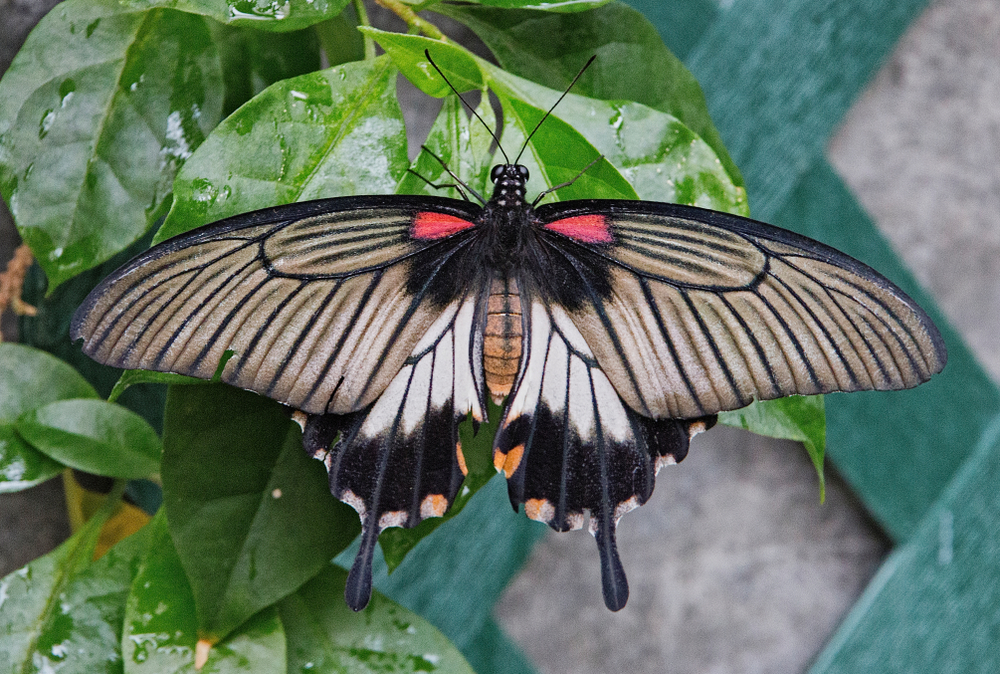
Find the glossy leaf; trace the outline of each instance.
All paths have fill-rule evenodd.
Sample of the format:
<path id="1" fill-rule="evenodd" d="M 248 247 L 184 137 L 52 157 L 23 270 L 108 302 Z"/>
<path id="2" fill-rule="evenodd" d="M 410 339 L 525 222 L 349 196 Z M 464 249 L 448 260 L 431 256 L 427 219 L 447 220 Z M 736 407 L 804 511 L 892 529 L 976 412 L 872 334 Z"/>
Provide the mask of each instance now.
<path id="1" fill-rule="evenodd" d="M 11 573 L 0 581 L 0 661 L 9 672 L 120 672 L 117 640 L 126 588 L 130 581 L 137 548 L 141 548 L 141 539 L 128 543 L 92 565 L 92 555 L 102 526 L 110 510 L 110 504 L 54 551 Z"/>
<path id="2" fill-rule="evenodd" d="M 154 429 L 139 415 L 118 405 L 100 400 L 83 399 L 57 401 L 24 413 L 15 424 L 16 431 L 31 445 L 65 465 L 94 474 L 125 479 L 139 479 L 158 473 L 161 450 L 160 440 Z"/>
<path id="3" fill-rule="evenodd" d="M 802 441 L 818 474 L 821 502 L 825 497 L 824 463 L 826 428 L 823 396 L 792 396 L 775 400 L 757 401 L 742 409 L 719 414 L 719 422 L 731 426 L 743 428 L 754 433 L 771 437 Z"/>
<path id="4" fill-rule="evenodd" d="M 551 115 L 570 125 L 622 173 L 642 199 L 687 204 L 744 215 L 749 214 L 744 190 L 734 184 L 711 148 L 673 116 L 637 103 L 627 102 L 608 102 L 568 93 Z M 539 108 L 549 106 L 557 99 L 557 93 L 527 80 L 501 72 L 494 72 L 493 82 L 515 100 L 527 101 Z M 558 191 L 559 199 L 586 198 L 586 181 L 580 186 Z M 533 139 L 533 144 L 561 146 L 559 142 L 547 141 L 548 119 Z M 590 174 L 589 169 L 579 183 Z"/>
<path id="5" fill-rule="evenodd" d="M 124 4 L 139 10 L 167 7 L 181 11 L 205 16 L 221 23 L 269 31 L 289 31 L 304 28 L 333 17 L 340 13 L 350 0 L 124 0 Z"/>
<path id="6" fill-rule="evenodd" d="M 742 188 L 743 182 L 740 173 L 728 154 L 712 121 L 700 86 L 683 64 L 663 43 L 656 29 L 640 12 L 621 3 L 613 3 L 592 11 L 573 14 L 556 14 L 549 11 L 507 10 L 471 5 L 436 4 L 431 9 L 464 23 L 482 39 L 496 57 L 500 65 L 511 73 L 560 91 L 565 89 L 591 55 L 598 57 L 573 88 L 574 93 L 605 100 L 635 101 L 674 116 L 704 140 L 719 157 L 732 182 Z"/>
<path id="7" fill-rule="evenodd" d="M 222 91 L 219 59 L 204 18 L 168 10 L 148 12 L 125 8 L 115 0 L 67 0 L 47 15 L 29 37 L 0 84 L 0 187 L 20 232 L 49 278 L 49 291 L 71 277 L 102 262 L 141 237 L 165 209 L 176 170 L 221 117 Z"/>
<path id="8" fill-rule="evenodd" d="M 91 385 L 70 366 L 52 355 L 25 345 L 10 343 L 0 343 L 0 422 L 13 422 L 23 413 L 57 400 L 73 398 L 97 398 L 98 394 Z"/>
<path id="9" fill-rule="evenodd" d="M 548 2 L 541 0 L 472 0 L 472 2 L 495 8 L 511 9 L 524 8 L 540 9 L 549 12 L 560 13 L 583 12 L 606 4 L 612 0 L 555 0 Z"/>
<path id="10" fill-rule="evenodd" d="M 489 198 L 490 187 L 489 174 L 494 162 L 494 154 L 490 151 L 494 140 L 489 132 L 479 120 L 469 118 L 463 105 L 456 96 L 445 97 L 444 104 L 429 133 L 424 145 L 467 185 L 484 198 Z M 461 198 L 461 194 L 454 188 L 440 189 L 432 187 L 428 182 L 436 184 L 454 184 L 455 180 L 446 172 L 442 163 L 429 154 L 426 150 L 422 150 L 396 188 L 396 192 L 402 194 L 425 194 Z M 476 112 L 491 129 L 496 125 L 493 109 L 486 99 L 476 108 Z M 468 194 L 468 199 L 475 200 L 474 195 Z"/>
<path id="11" fill-rule="evenodd" d="M 389 55 L 396 66 L 415 86 L 428 95 L 440 98 L 451 94 L 452 90 L 424 55 L 428 49 L 435 63 L 446 75 L 450 83 L 461 93 L 474 89 L 482 90 L 488 82 L 483 71 L 483 62 L 466 49 L 458 45 L 416 35 L 395 33 L 364 27 L 360 31 L 375 40 Z"/>
<path id="12" fill-rule="evenodd" d="M 125 606 L 124 629 L 122 651 L 125 674 L 195 674 L 195 653 L 198 640 L 195 601 L 176 550 L 170 538 L 163 511 L 147 527 L 150 531 L 150 545 L 132 584 Z M 226 640 L 213 646 L 201 671 L 207 674 L 270 674 L 283 671 L 286 658 L 284 633 L 276 611 L 270 608 L 251 618 Z"/>
<path id="13" fill-rule="evenodd" d="M 396 73 L 387 57 L 373 61 L 355 62 L 279 82 L 265 90 L 224 121 L 186 163 L 174 184 L 174 201 L 170 213 L 155 238 L 154 243 L 215 220 L 274 205 L 332 196 L 391 193 L 408 165 L 404 124 L 395 93 Z"/>
<path id="14" fill-rule="evenodd" d="M 300 433 L 282 406 L 268 399 L 222 385 L 170 387 L 165 418 L 162 470 L 164 501 L 171 533 L 197 602 L 199 636 L 216 642 L 254 614 L 298 588 L 352 541 L 361 528 L 356 513 L 330 496 L 323 464 L 308 458 L 302 449 Z"/>
<path id="15" fill-rule="evenodd" d="M 515 91 L 511 84 L 519 78 L 504 75 L 494 67 L 461 48 L 420 37 L 366 30 L 388 53 L 404 75 L 427 93 L 433 94 L 446 84 L 430 64 L 424 51 L 428 49 L 436 65 L 459 91 L 475 86 L 489 85 L 500 97 L 505 117 L 502 141 L 512 161 L 528 136 L 541 120 L 549 106 L 557 100 L 562 92 L 552 92 L 551 100 L 543 108 L 528 102 Z M 530 171 L 534 187 L 548 188 L 578 178 L 576 182 L 560 190 L 551 197 L 562 200 L 576 198 L 636 198 L 635 192 L 610 163 L 603 159 L 594 147 L 559 116 L 553 113 L 537 131 L 520 160 Z M 581 171 L 596 161 L 582 176 Z"/>
<path id="16" fill-rule="evenodd" d="M 283 33 L 269 32 L 252 29 L 221 25 L 213 22 L 211 26 L 213 40 L 216 44 L 221 58 L 225 95 L 223 114 L 227 117 L 241 105 L 271 85 L 281 80 L 306 74 L 320 69 L 320 44 L 315 29 L 311 28 Z"/>
<path id="17" fill-rule="evenodd" d="M 54 401 L 69 398 L 97 398 L 97 393 L 89 383 L 70 366 L 52 355 L 25 345 L 10 343 L 0 343 L 0 493 L 19 491 L 54 477 L 62 470 L 63 466 L 28 444 L 15 433 L 13 424 L 21 414 Z"/>
<path id="18" fill-rule="evenodd" d="M 473 670 L 455 647 L 438 630 L 418 616 L 375 591 L 367 608 L 356 614 L 342 601 L 347 572 L 331 564 L 319 575 L 280 603 L 279 611 L 288 639 L 288 672 L 439 672 L 443 674 L 472 674 Z"/>
<path id="19" fill-rule="evenodd" d="M 55 461 L 28 444 L 19 436 L 11 424 L 1 424 L 0 429 L 0 494 L 20 491 L 45 481 L 59 474 L 64 469 L 63 465 Z"/>

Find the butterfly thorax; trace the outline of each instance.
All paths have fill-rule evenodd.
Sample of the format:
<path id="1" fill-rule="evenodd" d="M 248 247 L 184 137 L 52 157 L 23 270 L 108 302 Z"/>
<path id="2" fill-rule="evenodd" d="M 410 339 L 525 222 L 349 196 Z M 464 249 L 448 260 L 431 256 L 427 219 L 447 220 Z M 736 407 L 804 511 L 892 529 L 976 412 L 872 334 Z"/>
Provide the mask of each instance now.
<path id="1" fill-rule="evenodd" d="M 526 182 L 528 178 L 528 171 L 524 166 L 515 164 L 504 164 L 493 167 L 491 179 L 495 185 L 493 195 L 483 208 L 478 224 L 483 228 L 486 235 L 484 238 L 486 263 L 490 268 L 509 276 L 522 258 L 531 221 L 532 207 L 526 200 Z"/>

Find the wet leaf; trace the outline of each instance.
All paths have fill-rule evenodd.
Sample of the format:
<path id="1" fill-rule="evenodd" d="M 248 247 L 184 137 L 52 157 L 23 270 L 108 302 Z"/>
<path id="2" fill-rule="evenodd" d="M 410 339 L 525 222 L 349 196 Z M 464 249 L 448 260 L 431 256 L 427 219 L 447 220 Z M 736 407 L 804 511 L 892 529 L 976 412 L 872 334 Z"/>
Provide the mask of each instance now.
<path id="1" fill-rule="evenodd" d="M 195 601 L 179 557 L 170 538 L 163 511 L 150 524 L 150 545 L 131 587 L 125 606 L 124 628 L 122 653 L 125 674 L 195 674 L 195 653 L 198 640 Z M 229 638 L 211 647 L 206 664 L 200 671 L 204 674 L 268 674 L 285 671 L 285 636 L 276 610 L 270 607 L 253 617 L 231 634 Z"/>
<path id="2" fill-rule="evenodd" d="M 567 14 L 530 10 L 507 10 L 471 5 L 437 4 L 431 9 L 466 24 L 486 43 L 502 67 L 511 73 L 559 91 L 564 91 L 591 55 L 598 57 L 574 86 L 573 93 L 610 101 L 635 101 L 675 117 L 705 141 L 719 158 L 733 183 L 743 188 L 742 176 L 729 156 L 709 115 L 705 99 L 699 84 L 683 64 L 663 43 L 655 27 L 638 11 L 622 3 L 613 3 L 588 12 Z"/>
<path id="3" fill-rule="evenodd" d="M 162 471 L 164 503 L 176 547 L 197 601 L 199 636 L 215 641 L 222 638 L 256 612 L 294 591 L 352 541 L 361 528 L 356 513 L 330 496 L 323 464 L 308 458 L 301 446 L 301 434 L 281 405 L 260 396 L 221 385 L 207 386 L 171 386 L 165 417 Z"/>
<path id="4" fill-rule="evenodd" d="M 719 414 L 719 422 L 728 425 L 745 429 L 758 434 L 776 438 L 802 441 L 818 474 L 821 502 L 825 497 L 824 460 L 825 450 L 825 409 L 823 396 L 791 396 L 774 400 L 757 401 L 742 409 Z"/>
<path id="5" fill-rule="evenodd" d="M 322 197 L 391 193 L 407 167 L 405 129 L 395 90 L 395 71 L 387 57 L 373 61 L 355 62 L 279 82 L 265 90 L 224 121 L 186 163 L 174 184 L 174 201 L 170 213 L 153 242 L 157 242 L 215 220 L 265 207 Z"/>
<path id="6" fill-rule="evenodd" d="M 49 278 L 49 292 L 67 279 L 110 258 L 136 240 L 163 214 L 175 172 L 220 118 L 222 99 L 221 68 L 204 18 L 164 9 L 148 12 L 123 7 L 115 0 L 66 0 L 49 13 L 32 32 L 0 84 L 0 191 L 7 200 L 20 232 Z"/>
<path id="7" fill-rule="evenodd" d="M 167 7 L 181 11 L 207 16 L 221 23 L 267 31 L 285 31 L 298 30 L 333 17 L 341 12 L 350 0 L 124 0 L 124 3 L 136 9 L 150 9 L 158 7 Z"/>
<path id="8" fill-rule="evenodd" d="M 612 0 L 556 0 L 548 2 L 543 0 L 470 0 L 471 2 L 495 8 L 511 9 L 526 8 L 538 9 L 554 13 L 564 13 L 583 12 L 606 4 Z"/>
<path id="9" fill-rule="evenodd" d="M 489 176 L 494 160 L 491 150 L 493 139 L 486 127 L 478 119 L 469 119 L 463 104 L 454 96 L 445 97 L 444 104 L 423 145 L 440 158 L 449 169 L 481 196 L 488 199 L 491 186 Z M 426 150 L 422 150 L 411 166 L 412 172 L 405 173 L 395 191 L 401 194 L 423 194 L 461 198 L 461 194 L 454 188 L 440 189 L 432 187 L 428 182 L 436 184 L 454 184 L 455 180 L 446 172 L 442 163 L 429 154 Z M 487 102 L 476 107 L 477 113 L 491 129 L 496 125 L 492 107 Z M 468 199 L 476 199 L 470 193 Z"/>
<path id="10" fill-rule="evenodd" d="M 13 422 L 23 413 L 57 400 L 73 398 L 97 398 L 98 394 L 91 385 L 70 366 L 52 355 L 25 345 L 10 343 L 0 343 L 0 422 Z"/>
<path id="11" fill-rule="evenodd" d="M 320 69 L 320 44 L 315 29 L 311 28 L 283 33 L 278 33 L 211 23 L 212 35 L 220 54 L 225 89 L 224 116 L 228 117 L 241 105 L 271 85 L 281 80 L 306 74 Z M 330 21 L 344 20 L 339 16 Z"/>
<path id="12" fill-rule="evenodd" d="M 58 475 L 63 469 L 62 465 L 28 444 L 17 434 L 12 425 L 2 424 L 0 428 L 0 494 L 19 491 L 36 485 Z"/>
<path id="13" fill-rule="evenodd" d="M 125 598 L 138 556 L 143 547 L 143 534 L 127 540 L 99 561 L 91 563 L 95 545 L 109 509 L 105 508 L 80 530 L 55 550 L 3 578 L 0 582 L 0 660 L 10 672 L 55 672 L 106 673 L 120 672 L 119 637 Z"/>
<path id="14" fill-rule="evenodd" d="M 158 473 L 161 450 L 160 440 L 154 429 L 139 415 L 118 405 L 100 400 L 83 399 L 57 401 L 24 413 L 15 424 L 16 431 L 31 445 L 65 465 L 94 474 L 125 479 L 139 479 Z"/>
<path id="15" fill-rule="evenodd" d="M 68 364 L 49 354 L 25 345 L 10 343 L 0 343 L 0 493 L 19 491 L 54 477 L 62 470 L 63 466 L 28 444 L 15 433 L 13 424 L 21 414 L 60 399 L 75 398 L 97 398 L 97 393 L 91 385 Z"/>
<path id="16" fill-rule="evenodd" d="M 745 191 L 734 184 L 711 148 L 701 139 L 674 117 L 638 103 L 626 102 L 609 102 L 568 94 L 551 115 L 569 125 L 621 172 L 642 199 L 687 204 L 748 216 Z M 540 109 L 549 107 L 558 97 L 558 93 L 529 81 L 497 70 L 492 81 L 514 101 L 526 101 Z M 578 183 L 557 193 L 560 199 L 588 198 L 590 168 Z M 548 119 L 532 140 L 534 145 L 559 148 L 561 142 L 545 138 L 550 123 Z M 574 173 L 567 167 L 560 175 L 570 175 Z"/>
<path id="17" fill-rule="evenodd" d="M 367 608 L 356 614 L 342 601 L 347 572 L 331 565 L 315 578 L 280 603 L 279 608 L 288 641 L 288 672 L 439 672 L 443 674 L 472 674 L 472 670 L 454 645 L 428 622 L 375 591 Z"/>

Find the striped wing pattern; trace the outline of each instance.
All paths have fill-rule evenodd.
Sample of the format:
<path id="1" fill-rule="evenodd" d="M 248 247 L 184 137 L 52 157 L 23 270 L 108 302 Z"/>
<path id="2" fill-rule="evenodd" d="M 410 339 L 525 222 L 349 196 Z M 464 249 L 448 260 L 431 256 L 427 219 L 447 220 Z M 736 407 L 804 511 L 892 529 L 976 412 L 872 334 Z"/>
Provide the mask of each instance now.
<path id="1" fill-rule="evenodd" d="M 100 362 L 123 368 L 140 368 L 211 378 L 227 348 L 235 352 L 222 374 L 222 381 L 263 394 L 309 414 L 347 413 L 368 407 L 399 371 L 416 343 L 441 314 L 441 308 L 412 283 L 409 266 L 418 263 L 431 280 L 455 249 L 412 239 L 409 235 L 414 210 L 401 198 L 386 206 L 377 198 L 346 198 L 284 206 L 230 219 L 192 232 L 155 247 L 106 279 L 77 311 L 70 331 L 73 339 L 84 338 L 83 351 Z"/>
<path id="2" fill-rule="evenodd" d="M 711 424 L 715 419 L 683 420 L 654 420 L 638 414 L 625 405 L 598 364 L 586 341 L 563 308 L 535 299 L 524 319 L 524 350 L 520 371 L 495 440 L 494 465 L 507 476 L 509 494 L 515 509 L 523 502 L 527 516 L 560 531 L 582 528 L 586 511 L 590 513 L 590 528 L 600 551 L 604 600 L 611 610 L 623 608 L 629 594 L 626 578 L 615 544 L 616 523 L 624 514 L 646 502 L 653 490 L 655 474 L 662 465 L 678 462 L 686 456 L 691 435 Z"/>
<path id="3" fill-rule="evenodd" d="M 846 255 L 801 236 L 754 221 L 690 207 L 636 202 L 603 202 L 614 243 L 599 246 L 544 231 L 543 243 L 571 272 L 585 299 L 570 315 L 618 393 L 632 409 L 652 418 L 694 418 L 744 406 L 754 400 L 842 391 L 903 389 L 918 385 L 943 368 L 947 356 L 943 342 L 929 318 L 911 299 L 885 278 Z M 588 202 L 573 202 L 564 208 L 538 209 L 542 219 L 566 218 L 577 209 L 587 210 Z M 607 267 L 608 289 L 595 288 L 592 269 Z"/>
<path id="4" fill-rule="evenodd" d="M 331 493 L 357 510 L 362 522 L 362 543 L 348 579 L 346 594 L 348 604 L 357 611 L 366 605 L 371 593 L 371 566 L 376 542 L 381 531 L 391 526 L 412 527 L 427 517 L 442 517 L 453 501 L 466 473 L 457 427 L 470 413 L 475 420 L 484 421 L 482 350 L 480 316 L 474 295 L 448 306 L 412 350 L 405 363 L 373 405 L 355 414 L 311 416 L 305 425 L 304 445 L 308 453 L 323 459 L 328 470 Z"/>

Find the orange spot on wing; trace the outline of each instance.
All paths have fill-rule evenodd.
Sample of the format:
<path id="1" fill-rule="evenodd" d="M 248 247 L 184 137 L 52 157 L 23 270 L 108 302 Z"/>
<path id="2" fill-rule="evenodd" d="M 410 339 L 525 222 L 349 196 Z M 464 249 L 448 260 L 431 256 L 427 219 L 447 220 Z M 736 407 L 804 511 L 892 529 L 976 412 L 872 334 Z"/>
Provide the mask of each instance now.
<path id="1" fill-rule="evenodd" d="M 506 456 L 506 458 L 503 464 L 503 469 L 505 476 L 509 479 L 517 469 L 522 457 L 524 449 L 524 444 L 512 448 Z"/>
<path id="2" fill-rule="evenodd" d="M 613 240 L 609 225 L 604 215 L 583 215 L 557 220 L 546 224 L 545 228 L 586 243 L 609 243 Z"/>
<path id="3" fill-rule="evenodd" d="M 424 498 L 421 504 L 420 512 L 422 518 L 433 517 L 442 517 L 448 509 L 448 501 L 442 494 L 430 494 Z"/>
<path id="4" fill-rule="evenodd" d="M 416 239 L 431 240 L 447 237 L 474 226 L 472 222 L 461 218 L 445 214 L 432 212 L 418 212 L 414 218 L 411 228 L 411 236 Z"/>
<path id="5" fill-rule="evenodd" d="M 525 503 L 525 513 L 528 518 L 536 521 L 549 522 L 554 516 L 554 510 L 552 505 L 545 499 L 528 499 Z"/>
<path id="6" fill-rule="evenodd" d="M 506 454 L 498 450 L 496 450 L 494 454 L 494 465 L 496 470 L 498 471 L 502 470 L 506 459 Z"/>

